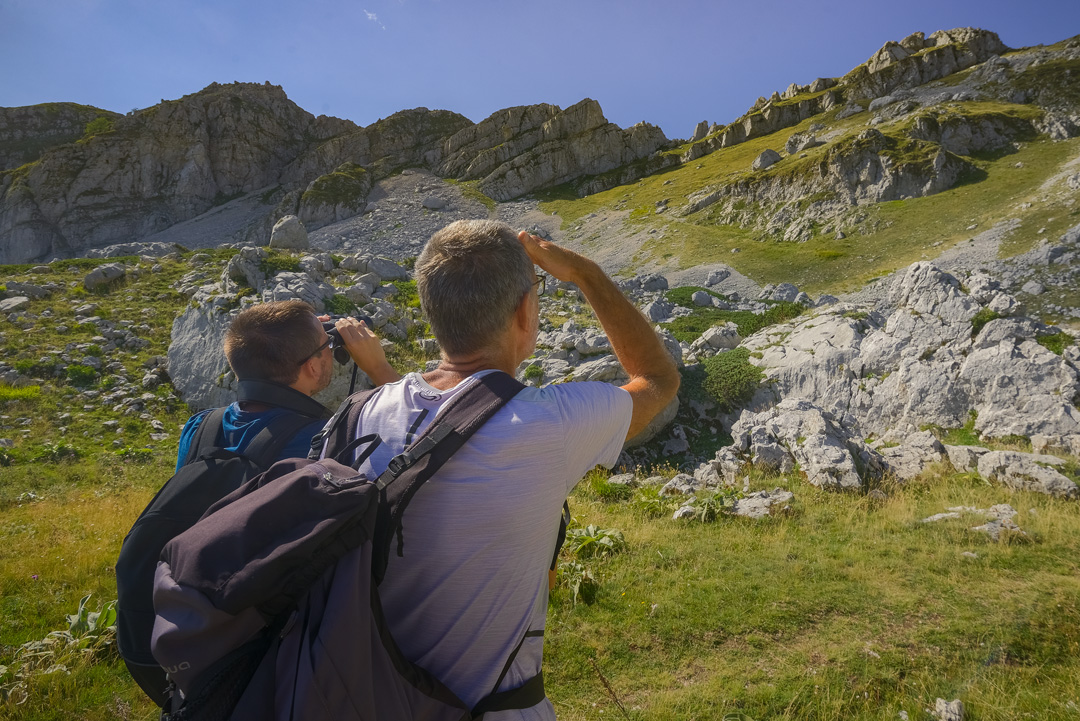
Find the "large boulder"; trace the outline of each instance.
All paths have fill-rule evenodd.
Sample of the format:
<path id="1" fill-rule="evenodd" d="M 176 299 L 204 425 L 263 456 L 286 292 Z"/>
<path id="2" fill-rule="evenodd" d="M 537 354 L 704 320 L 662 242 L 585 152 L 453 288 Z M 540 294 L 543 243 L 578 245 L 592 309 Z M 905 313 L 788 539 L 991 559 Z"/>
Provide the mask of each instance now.
<path id="1" fill-rule="evenodd" d="M 273 227 L 269 244 L 271 248 L 298 250 L 305 250 L 310 247 L 307 230 L 296 215 L 286 215 L 277 221 Z"/>
<path id="2" fill-rule="evenodd" d="M 109 263 L 97 267 L 83 278 L 83 284 L 86 290 L 92 291 L 108 285 L 113 282 L 118 280 L 126 275 L 126 269 L 122 264 L 116 263 Z"/>
<path id="3" fill-rule="evenodd" d="M 767 149 L 756 157 L 752 164 L 752 170 L 765 170 L 781 160 L 781 156 L 775 150 Z"/>

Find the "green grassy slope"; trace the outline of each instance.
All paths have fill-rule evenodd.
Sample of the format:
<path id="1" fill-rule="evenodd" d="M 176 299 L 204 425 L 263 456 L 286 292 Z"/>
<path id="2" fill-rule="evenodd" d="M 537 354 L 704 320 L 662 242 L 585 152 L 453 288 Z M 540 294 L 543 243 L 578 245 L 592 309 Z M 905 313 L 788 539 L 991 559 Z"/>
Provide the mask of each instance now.
<path id="1" fill-rule="evenodd" d="M 564 564 L 549 612 L 545 674 L 549 695 L 563 720 L 621 717 L 620 704 L 630 719 L 711 719 L 738 712 L 754 719 L 879 719 L 907 710 L 914 718 L 937 697 L 963 699 L 973 719 L 1064 718 L 1077 695 L 1080 651 L 1080 585 L 1077 565 L 1080 510 L 1076 503 L 997 488 L 943 466 L 904 486 L 887 484 L 888 501 L 822 492 L 797 477 L 750 476 L 751 490 L 787 487 L 797 496 L 789 512 L 758 522 L 724 516 L 711 523 L 669 520 L 674 504 L 652 495 L 618 490 L 593 473 L 572 499 L 577 523 L 621 530 L 628 545 L 608 558 L 562 556 L 597 582 L 573 602 L 573 567 Z M 137 380 L 145 359 L 165 352 L 172 315 L 188 302 L 169 286 L 192 269 L 189 254 L 97 294 L 79 290 L 78 279 L 99 261 L 56 262 L 46 274 L 30 274 L 30 266 L 4 267 L 5 278 L 58 283 L 66 289 L 29 306 L 36 319 L 26 329 L 0 320 L 6 362 L 30 361 L 28 373 L 41 379 L 36 392 L 0 385 L 0 437 L 13 439 L 0 464 L 0 719 L 153 719 L 157 713 L 129 678 L 111 646 L 91 653 L 42 646 L 37 673 L 19 678 L 32 659 L 18 647 L 67 626 L 65 619 L 88 593 L 91 607 L 116 596 L 113 567 L 123 536 L 173 467 L 176 438 L 188 411 L 172 401 L 168 383 L 147 402 L 147 413 L 164 424 L 170 437 L 157 443 L 148 438 L 143 417 L 94 406 L 78 393 L 107 389 L 122 373 Z M 55 325 L 73 322 L 73 307 L 96 302 L 96 314 L 118 321 L 134 315 L 146 320 L 148 347 L 114 354 L 120 368 L 75 383 L 39 362 L 57 348 L 94 342 L 90 329 L 75 327 L 60 335 Z M 968 528 L 982 522 L 976 517 L 924 526 L 918 520 L 956 505 L 985 507 L 1011 502 L 1027 535 L 994 542 Z M 398 367 L 415 367 L 421 359 L 406 347 L 390 353 Z M 209 279 L 217 276 L 228 252 L 220 251 L 199 268 Z M 65 669 L 41 673 L 59 662 Z"/>
<path id="2" fill-rule="evenodd" d="M 1075 199 L 1048 194 L 1042 184 L 1080 154 L 1080 138 L 1058 143 L 1027 133 L 1030 139 L 1006 150 L 962 158 L 973 168 L 954 187 L 932 196 L 858 207 L 853 222 L 841 224 L 848 237 L 837 241 L 834 229 L 817 228 L 812 238 L 804 243 L 784 242 L 718 216 L 719 203 L 686 217 L 676 217 L 688 196 L 704 188 L 725 186 L 757 178 L 799 178 L 813 173 L 832 148 L 865 129 L 870 115 L 864 112 L 837 122 L 836 109 L 770 135 L 726 148 L 633 183 L 579 199 L 556 191 L 542 196 L 541 208 L 562 216 L 564 229 L 569 230 L 586 215 L 602 209 L 630 210 L 626 223 L 630 229 L 651 228 L 664 231 L 662 239 L 647 241 L 634 256 L 635 267 L 646 268 L 656 263 L 683 268 L 722 261 L 761 283 L 791 282 L 812 293 L 854 290 L 868 280 L 924 258 L 930 258 L 1003 220 L 1018 218 L 1022 224 L 1002 243 L 1003 258 L 1024 252 L 1041 239 L 1053 239 L 1080 221 L 1080 208 Z M 790 134 L 808 131 L 813 123 L 823 123 L 835 136 L 827 145 L 805 150 L 806 158 L 786 158 L 763 173 L 753 174 L 750 163 L 766 148 L 781 150 Z M 964 104 L 948 112 L 974 119 L 994 117 L 1012 122 L 1027 122 L 1040 114 L 1033 106 L 984 102 Z M 914 119 L 910 117 L 875 127 L 901 143 Z M 671 211 L 655 214 L 657 202 L 668 200 Z M 820 199 L 808 196 L 798 203 L 800 209 Z M 768 208 L 745 207 L 749 213 L 768 213 Z"/>

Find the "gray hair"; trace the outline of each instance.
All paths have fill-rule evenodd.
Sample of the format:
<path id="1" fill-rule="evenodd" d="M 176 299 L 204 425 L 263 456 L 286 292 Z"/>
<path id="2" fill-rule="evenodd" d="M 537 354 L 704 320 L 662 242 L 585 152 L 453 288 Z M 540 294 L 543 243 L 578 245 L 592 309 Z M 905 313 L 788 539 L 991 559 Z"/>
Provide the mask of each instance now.
<path id="1" fill-rule="evenodd" d="M 519 303 L 533 282 L 532 263 L 513 230 L 505 223 L 489 220 L 459 220 L 436 232 L 426 244 L 415 264 L 415 274 L 422 307 L 436 338 L 444 350 L 451 354 L 464 354 L 491 347 L 504 332 Z"/>

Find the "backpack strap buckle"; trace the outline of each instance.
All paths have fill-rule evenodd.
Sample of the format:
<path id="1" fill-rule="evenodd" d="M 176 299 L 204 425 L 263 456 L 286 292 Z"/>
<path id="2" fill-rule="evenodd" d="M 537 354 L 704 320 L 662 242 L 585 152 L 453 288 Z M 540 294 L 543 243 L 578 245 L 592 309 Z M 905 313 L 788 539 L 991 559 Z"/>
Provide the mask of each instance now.
<path id="1" fill-rule="evenodd" d="M 407 451 L 405 451 L 391 459 L 388 465 L 388 469 L 394 477 L 398 476 L 414 464 L 419 459 Z"/>

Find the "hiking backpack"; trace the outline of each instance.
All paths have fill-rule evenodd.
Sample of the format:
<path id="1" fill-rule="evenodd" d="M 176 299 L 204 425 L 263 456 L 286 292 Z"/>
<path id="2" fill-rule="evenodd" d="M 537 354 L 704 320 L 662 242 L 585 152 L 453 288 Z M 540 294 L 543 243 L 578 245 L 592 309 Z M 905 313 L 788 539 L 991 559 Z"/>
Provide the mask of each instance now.
<path id="1" fill-rule="evenodd" d="M 303 428 L 328 414 L 324 407 L 306 396 L 301 400 L 263 384 L 245 381 L 239 396 L 243 400 L 275 400 L 292 411 L 272 419 L 239 454 L 221 447 L 224 408 L 215 409 L 205 416 L 197 428 L 182 466 L 162 487 L 140 515 L 125 538 L 115 567 L 118 597 L 117 612 L 117 647 L 132 676 L 147 695 L 159 705 L 166 704 L 168 683 L 165 673 L 151 654 L 151 636 L 154 620 L 152 597 L 154 576 L 161 551 L 168 541 L 189 528 L 217 501 L 272 465 L 283 447 Z"/>
<path id="2" fill-rule="evenodd" d="M 542 635 L 542 631 L 527 631 L 507 661 L 492 693 L 471 709 L 434 676 L 403 657 L 384 621 L 378 590 L 404 512 L 415 493 L 478 429 L 524 386 L 503 372 L 482 376 L 443 408 L 431 425 L 374 480 L 355 471 L 380 442 L 376 433 L 326 446 L 338 452 L 334 458 L 281 461 L 214 505 L 198 523 L 165 546 L 155 579 L 153 652 L 179 691 L 164 720 L 291 719 L 466 721 L 492 711 L 532 707 L 544 699 L 542 673 L 518 688 L 497 692 L 525 638 Z M 314 449 L 335 434 L 346 440 L 342 418 L 354 418 L 376 391 L 364 391 L 349 398 L 312 444 Z M 352 451 L 366 444 L 357 461 L 351 462 Z"/>

